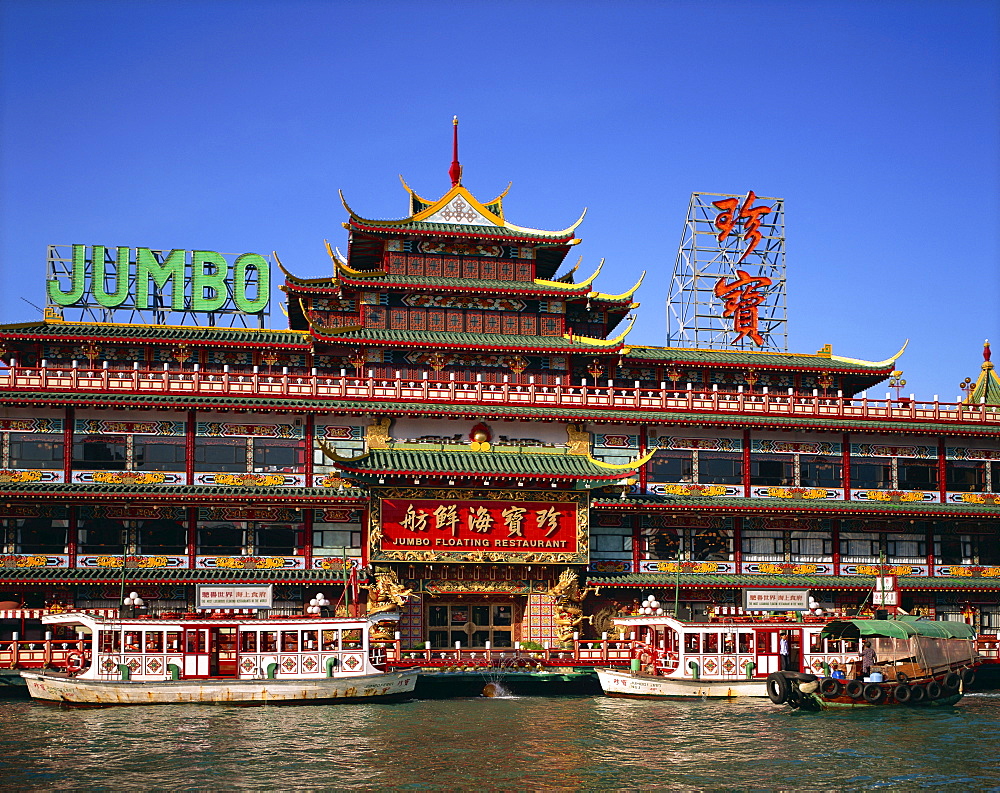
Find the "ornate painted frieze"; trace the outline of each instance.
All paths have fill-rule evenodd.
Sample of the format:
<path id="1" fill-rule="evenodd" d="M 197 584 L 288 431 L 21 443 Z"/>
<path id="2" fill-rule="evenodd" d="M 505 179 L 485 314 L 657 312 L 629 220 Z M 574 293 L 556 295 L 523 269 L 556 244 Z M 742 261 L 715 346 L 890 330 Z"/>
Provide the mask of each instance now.
<path id="1" fill-rule="evenodd" d="M 198 473 L 194 475 L 194 485 L 213 485 L 229 487 L 304 487 L 306 482 L 305 474 L 275 473 Z"/>
<path id="2" fill-rule="evenodd" d="M 646 486 L 646 492 L 650 494 L 659 495 L 706 497 L 744 497 L 744 490 L 741 485 L 702 484 L 686 483 L 667 484 L 651 483 Z"/>
<path id="3" fill-rule="evenodd" d="M 842 444 L 838 442 L 821 441 L 793 442 L 777 439 L 756 439 L 751 439 L 750 453 L 787 453 L 821 455 L 838 455 L 842 453 Z"/>
<path id="4" fill-rule="evenodd" d="M 939 491 L 903 490 L 883 490 L 861 489 L 859 490 L 851 490 L 851 501 L 874 503 L 940 503 L 940 495 Z"/>
<path id="5" fill-rule="evenodd" d="M 196 436 L 201 437 L 244 437 L 281 438 L 296 439 L 304 437 L 303 427 L 291 424 L 278 423 L 272 424 L 252 424 L 199 421 L 196 425 Z"/>
<path id="6" fill-rule="evenodd" d="M 468 295 L 432 295 L 412 294 L 404 297 L 402 301 L 404 305 L 413 307 L 432 308 L 456 308 L 511 312 L 525 311 L 526 305 L 524 301 L 512 298 L 491 298 Z"/>
<path id="7" fill-rule="evenodd" d="M 852 457 L 893 457 L 927 459 L 936 459 L 938 455 L 937 446 L 899 446 L 863 443 L 863 444 L 850 444 L 850 453 Z"/>
<path id="8" fill-rule="evenodd" d="M 1000 493 L 960 492 L 952 492 L 948 491 L 946 495 L 946 503 L 967 504 L 1000 506 Z M 3 472 L 0 472 L 1 477 Z"/>
<path id="9" fill-rule="evenodd" d="M 0 485 L 11 484 L 56 483 L 64 483 L 64 474 L 63 470 L 39 469 L 0 469 Z"/>
<path id="10" fill-rule="evenodd" d="M 69 555 L 31 554 L 0 554 L 0 568 L 17 568 L 21 569 L 28 568 L 44 568 L 48 569 L 55 568 L 64 569 L 69 567 Z"/>
<path id="11" fill-rule="evenodd" d="M 297 556 L 197 556 L 195 565 L 196 569 L 241 570 L 304 570 L 304 558 Z"/>
<path id="12" fill-rule="evenodd" d="M 734 562 L 722 561 L 684 561 L 679 563 L 675 561 L 651 560 L 640 560 L 639 567 L 639 573 L 726 574 L 736 574 L 737 567 Z"/>
<path id="13" fill-rule="evenodd" d="M 650 445 L 665 449 L 700 450 L 726 452 L 742 452 L 742 438 L 695 438 L 680 436 L 658 435 L 655 430 L 651 430 L 649 439 Z"/>
<path id="14" fill-rule="evenodd" d="M 1000 460 L 1000 449 L 988 449 L 960 447 L 946 447 L 946 458 L 950 460 Z"/>
<path id="15" fill-rule="evenodd" d="M 0 418 L 0 431 L 32 433 L 63 433 L 63 418 L 33 418 Z"/>
<path id="16" fill-rule="evenodd" d="M 789 499 L 822 500 L 844 500 L 844 490 L 839 488 L 819 488 L 788 486 L 774 486 L 758 487 L 751 487 L 751 498 Z"/>
<path id="17" fill-rule="evenodd" d="M 189 567 L 188 557 L 184 555 L 131 555 L 127 557 L 126 565 L 127 569 L 185 569 Z M 122 555 L 78 555 L 77 560 L 77 567 L 90 569 L 111 568 L 122 569 Z"/>
<path id="18" fill-rule="evenodd" d="M 182 485 L 187 484 L 185 472 L 128 471 L 73 471 L 71 483 L 78 484 L 111 484 L 131 487 L 149 485 Z"/>
<path id="19" fill-rule="evenodd" d="M 274 507 L 203 507 L 198 509 L 198 522 L 241 521 L 247 520 L 256 521 L 295 522 L 299 517 L 296 511 L 288 508 Z"/>
<path id="20" fill-rule="evenodd" d="M 74 433 L 88 435 L 112 434 L 119 435 L 132 434 L 162 436 L 185 436 L 185 422 L 171 421 L 126 421 L 95 419 L 77 419 L 74 424 Z"/>

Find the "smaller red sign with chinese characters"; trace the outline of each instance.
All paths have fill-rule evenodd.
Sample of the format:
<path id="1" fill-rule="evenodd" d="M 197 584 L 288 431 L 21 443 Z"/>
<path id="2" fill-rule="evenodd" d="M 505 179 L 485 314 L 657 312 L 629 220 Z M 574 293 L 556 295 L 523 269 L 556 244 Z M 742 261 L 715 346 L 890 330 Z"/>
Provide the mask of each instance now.
<path id="1" fill-rule="evenodd" d="M 512 501 L 490 502 L 392 498 L 381 500 L 381 551 L 457 551 L 577 553 L 577 504 L 573 502 Z"/>

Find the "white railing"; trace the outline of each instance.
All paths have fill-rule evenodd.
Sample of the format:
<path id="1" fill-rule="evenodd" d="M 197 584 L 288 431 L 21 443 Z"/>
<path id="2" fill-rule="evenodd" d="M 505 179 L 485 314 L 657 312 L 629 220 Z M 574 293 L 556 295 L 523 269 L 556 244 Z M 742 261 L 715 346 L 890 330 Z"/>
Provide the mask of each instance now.
<path id="1" fill-rule="evenodd" d="M 536 406 L 609 410 L 651 410 L 885 421 L 907 421 L 949 423 L 1000 424 L 1000 410 L 983 404 L 967 405 L 957 402 L 925 401 L 903 398 L 876 399 L 793 393 L 759 393 L 669 388 L 665 383 L 621 385 L 609 380 L 604 384 L 572 384 L 569 378 L 558 378 L 554 384 L 522 383 L 490 383 L 473 381 L 370 377 L 343 374 L 239 373 L 172 369 L 84 369 L 76 367 L 15 367 L 0 371 L 0 390 L 54 393 L 74 392 L 233 396 L 268 396 L 276 398 L 314 398 L 356 400 L 368 402 L 440 404 L 465 404 L 483 406 Z"/>

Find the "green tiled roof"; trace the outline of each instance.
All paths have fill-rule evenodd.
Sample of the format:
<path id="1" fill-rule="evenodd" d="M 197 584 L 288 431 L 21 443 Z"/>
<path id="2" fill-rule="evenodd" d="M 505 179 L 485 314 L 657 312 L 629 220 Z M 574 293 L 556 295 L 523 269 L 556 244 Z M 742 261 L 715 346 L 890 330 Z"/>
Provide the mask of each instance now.
<path id="1" fill-rule="evenodd" d="M 443 350 L 467 348 L 485 349 L 498 351 L 523 349 L 574 352 L 585 352 L 590 354 L 610 353 L 620 348 L 621 344 L 610 346 L 595 346 L 580 341 L 578 336 L 571 341 L 561 336 L 536 336 L 505 334 L 467 333 L 436 331 L 382 330 L 367 328 L 340 333 L 324 333 L 323 329 L 314 326 L 313 332 L 317 338 L 326 341 L 344 341 L 371 344 L 419 346 Z"/>
<path id="2" fill-rule="evenodd" d="M 771 587 L 797 587 L 871 590 L 876 582 L 873 576 L 738 575 L 680 574 L 679 579 L 680 585 L 686 587 L 710 586 L 714 588 Z M 945 577 L 919 577 L 901 576 L 897 580 L 901 590 L 952 589 L 992 590 L 1000 589 L 1000 579 Z M 675 586 L 679 576 L 669 573 L 641 573 L 637 574 L 588 574 L 586 580 L 587 586 L 617 587 L 651 587 L 670 588 Z"/>
<path id="3" fill-rule="evenodd" d="M 267 583 L 318 583 L 343 581 L 343 572 L 339 570 L 273 570 L 251 569 L 140 569 L 126 568 L 125 573 L 128 583 L 221 583 L 244 582 Z M 122 583 L 122 568 L 0 568 L 0 584 L 33 581 L 60 583 Z"/>
<path id="4" fill-rule="evenodd" d="M 61 340 L 66 337 L 118 340 L 133 342 L 148 340 L 171 342 L 201 342 L 217 344 L 238 344 L 242 346 L 258 345 L 268 347 L 291 345 L 307 349 L 310 345 L 309 333 L 302 331 L 205 327 L 135 325 L 111 323 L 59 323 L 34 322 L 0 325 L 0 338 L 37 338 Z"/>
<path id="5" fill-rule="evenodd" d="M 19 392 L 0 390 L 0 403 L 89 404 L 128 407 L 155 407 L 167 405 L 217 407 L 224 409 L 241 408 L 274 411 L 300 411 L 319 410 L 329 413 L 366 413 L 380 415 L 440 415 L 564 419 L 568 421 L 637 422 L 698 426 L 809 428 L 864 430 L 913 434 L 942 434 L 972 436 L 1000 437 L 1000 424 L 985 425 L 977 423 L 955 424 L 924 422 L 853 420 L 821 417 L 760 416 L 672 411 L 606 409 L 602 408 L 557 408 L 540 405 L 531 407 L 468 403 L 439 405 L 419 403 L 337 400 L 327 398 L 305 399 L 269 396 L 253 397 L 176 394 L 153 394 L 50 392 Z"/>
<path id="6" fill-rule="evenodd" d="M 636 346 L 629 345 L 629 353 L 626 360 L 658 361 L 697 365 L 737 365 L 745 367 L 765 367 L 776 368 L 884 374 L 887 378 L 895 364 L 881 365 L 865 362 L 849 362 L 819 355 L 748 351 Z"/>
<path id="7" fill-rule="evenodd" d="M 575 289 L 549 287 L 529 281 L 515 281 L 428 276 L 412 276 L 394 275 L 374 276 L 354 279 L 342 274 L 339 278 L 345 283 L 360 287 L 373 285 L 406 288 L 448 288 L 479 292 L 483 294 L 496 294 L 519 293 L 543 295 L 587 295 L 592 289 L 591 285 L 580 285 Z"/>
<path id="8" fill-rule="evenodd" d="M 335 465 L 349 475 L 372 477 L 383 475 L 470 475 L 502 478 L 538 478 L 572 480 L 605 481 L 621 480 L 635 470 L 612 470 L 595 465 L 587 456 L 562 454 L 505 452 L 500 451 L 476 452 L 405 450 L 373 450 L 356 461 L 332 461 Z"/>
<path id="9" fill-rule="evenodd" d="M 525 239 L 564 243 L 573 239 L 573 234 L 564 230 L 554 232 L 541 230 L 518 230 L 492 225 L 474 225 L 435 223 L 422 221 L 410 221 L 409 219 L 378 221 L 356 218 L 351 218 L 349 225 L 366 231 L 380 233 L 401 233 L 436 234 L 443 236 L 455 236 L 480 238 L 489 237 L 507 238 L 512 240 Z"/>
<path id="10" fill-rule="evenodd" d="M 592 506 L 599 508 L 633 508 L 648 509 L 658 507 L 657 511 L 672 511 L 681 512 L 693 509 L 701 510 L 707 507 L 721 511 L 731 511 L 743 514 L 779 510 L 797 514 L 807 513 L 816 515 L 829 512 L 838 516 L 848 512 L 859 514 L 898 515 L 926 515 L 963 517 L 982 516 L 1000 516 L 1000 506 L 995 505 L 873 502 L 850 502 L 839 500 L 780 498 L 721 498 L 688 496 L 630 495 L 622 499 L 596 498 Z"/>

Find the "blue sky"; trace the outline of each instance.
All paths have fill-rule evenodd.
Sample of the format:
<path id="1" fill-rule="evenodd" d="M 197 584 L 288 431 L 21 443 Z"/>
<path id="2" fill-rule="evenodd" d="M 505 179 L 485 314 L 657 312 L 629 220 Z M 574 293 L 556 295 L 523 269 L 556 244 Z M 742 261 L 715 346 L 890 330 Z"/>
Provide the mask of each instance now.
<path id="1" fill-rule="evenodd" d="M 580 235 L 584 270 L 606 257 L 600 290 L 623 292 L 647 269 L 633 343 L 664 344 L 666 293 L 691 191 L 779 196 L 785 198 L 790 351 L 812 353 L 828 342 L 839 355 L 881 361 L 911 339 L 900 365 L 916 397 L 954 399 L 960 379 L 978 374 L 984 338 L 1000 343 L 1000 4 L 975 0 L 881 2 L 573 2 L 423 3 L 182 0 L 155 2 L 3 0 L 0 85 L 0 322 L 27 321 L 39 314 L 20 298 L 43 305 L 46 245 L 76 243 L 267 253 L 276 250 L 287 268 L 306 278 L 329 274 L 323 239 L 343 247 L 346 240 L 338 188 L 364 216 L 390 218 L 408 213 L 398 174 L 426 198 L 447 191 L 452 114 L 460 116 L 464 184 L 484 201 L 514 182 L 504 206 L 510 222 L 540 228 L 563 228 L 589 207 Z M 276 295 L 270 324 L 283 326 Z"/>

